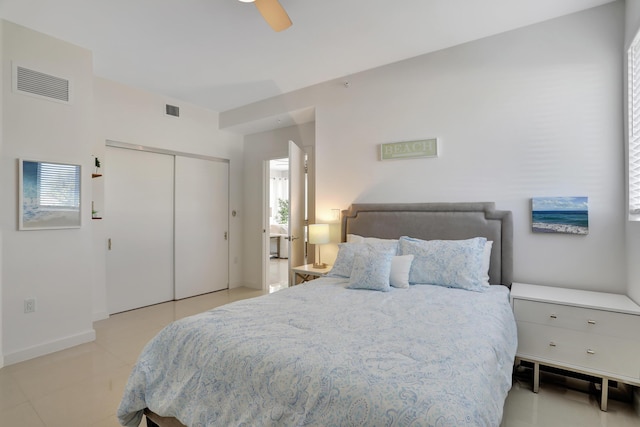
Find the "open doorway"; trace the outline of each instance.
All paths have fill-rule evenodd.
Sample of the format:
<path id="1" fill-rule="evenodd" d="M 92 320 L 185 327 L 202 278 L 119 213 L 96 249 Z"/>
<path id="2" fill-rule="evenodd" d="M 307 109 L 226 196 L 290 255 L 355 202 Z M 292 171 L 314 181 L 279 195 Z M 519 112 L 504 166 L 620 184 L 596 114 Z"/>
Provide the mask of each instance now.
<path id="1" fill-rule="evenodd" d="M 266 210 L 268 217 L 265 222 L 268 226 L 269 240 L 267 282 L 269 293 L 288 287 L 289 281 L 289 243 L 288 239 L 289 233 L 288 227 L 289 219 L 289 158 L 269 160 L 269 176 L 267 189 L 268 193 L 268 206 Z"/>
<path id="2" fill-rule="evenodd" d="M 291 285 L 293 280 L 291 273 L 292 268 L 305 265 L 307 261 L 306 226 L 308 222 L 308 154 L 296 145 L 293 141 L 289 141 L 289 158 L 278 158 L 264 162 L 264 174 L 263 189 L 264 193 L 263 218 L 263 290 L 271 292 L 276 291 Z"/>

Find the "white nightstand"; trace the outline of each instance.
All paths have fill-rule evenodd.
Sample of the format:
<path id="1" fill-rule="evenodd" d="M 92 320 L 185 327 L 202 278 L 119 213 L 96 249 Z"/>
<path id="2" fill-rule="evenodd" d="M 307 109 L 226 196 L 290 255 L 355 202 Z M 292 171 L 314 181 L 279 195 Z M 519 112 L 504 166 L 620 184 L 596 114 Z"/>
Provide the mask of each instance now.
<path id="1" fill-rule="evenodd" d="M 534 363 L 534 377 L 533 392 L 539 392 L 539 365 L 551 366 L 602 378 L 601 410 L 606 411 L 609 379 L 638 386 L 640 382 L 640 306 L 624 295 L 513 283 L 511 290 L 511 301 L 518 329 L 518 349 L 516 357 Z"/>
<path id="2" fill-rule="evenodd" d="M 332 266 L 328 265 L 324 268 L 314 268 L 312 263 L 291 268 L 292 270 L 292 283 L 295 285 L 306 282 L 325 275 L 330 271 Z M 298 279 L 301 281 L 298 284 Z"/>

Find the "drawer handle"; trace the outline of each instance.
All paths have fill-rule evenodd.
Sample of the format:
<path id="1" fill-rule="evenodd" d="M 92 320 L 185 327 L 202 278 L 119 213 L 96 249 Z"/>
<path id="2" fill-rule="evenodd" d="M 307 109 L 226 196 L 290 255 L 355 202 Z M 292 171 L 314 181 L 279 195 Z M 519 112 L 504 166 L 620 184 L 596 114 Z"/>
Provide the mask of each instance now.
<path id="1" fill-rule="evenodd" d="M 549 343 L 549 346 L 552 347 L 556 347 L 556 343 L 552 341 L 552 342 Z"/>
<path id="2" fill-rule="evenodd" d="M 591 349 L 587 349 L 587 354 L 594 355 L 595 353 L 595 351 Z"/>
<path id="3" fill-rule="evenodd" d="M 551 314 L 550 317 L 551 319 L 555 319 L 558 317 L 554 314 Z"/>
<path id="4" fill-rule="evenodd" d="M 591 325 L 595 325 L 596 323 L 596 321 L 594 320 L 588 320 L 587 323 Z"/>

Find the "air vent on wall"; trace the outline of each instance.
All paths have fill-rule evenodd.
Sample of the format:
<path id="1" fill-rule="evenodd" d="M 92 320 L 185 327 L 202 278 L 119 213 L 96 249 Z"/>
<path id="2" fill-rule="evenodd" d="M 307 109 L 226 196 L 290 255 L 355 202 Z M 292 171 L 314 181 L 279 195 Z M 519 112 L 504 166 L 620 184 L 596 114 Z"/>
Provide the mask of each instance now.
<path id="1" fill-rule="evenodd" d="M 14 90 L 19 93 L 64 103 L 70 103 L 71 97 L 71 85 L 69 80 L 44 73 L 20 66 L 14 64 Z"/>
<path id="2" fill-rule="evenodd" d="M 172 116 L 179 117 L 179 108 L 180 107 L 167 104 L 166 105 L 166 114 Z"/>

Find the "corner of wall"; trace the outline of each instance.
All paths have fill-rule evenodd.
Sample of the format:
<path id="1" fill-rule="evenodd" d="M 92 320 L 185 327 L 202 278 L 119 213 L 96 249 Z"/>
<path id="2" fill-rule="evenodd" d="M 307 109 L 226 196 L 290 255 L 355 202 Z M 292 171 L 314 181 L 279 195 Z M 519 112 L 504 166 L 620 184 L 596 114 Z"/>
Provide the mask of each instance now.
<path id="1" fill-rule="evenodd" d="M 629 46 L 635 36 L 636 32 L 640 29 L 640 2 L 627 0 L 625 3 L 625 47 Z"/>
<path id="2" fill-rule="evenodd" d="M 637 257 L 640 252 L 640 223 L 627 221 L 625 226 L 626 250 L 627 276 L 627 295 L 638 304 L 640 304 L 640 268 L 637 267 Z M 636 34 L 640 28 L 640 2 L 634 1 L 625 1 L 625 47 L 629 46 Z M 627 143 L 627 137 L 625 137 L 625 146 Z M 625 108 L 625 116 L 626 114 L 626 106 Z M 627 122 L 625 117 L 625 124 Z"/>
<path id="3" fill-rule="evenodd" d="M 0 224 L 0 368 L 4 367 L 3 338 L 3 305 L 2 301 L 3 289 L 3 271 L 2 267 L 3 261 L 2 248 L 3 250 L 2 227 Z M 4 57 L 3 53 L 4 37 L 4 21 L 0 18 L 0 129 L 4 129 L 3 123 L 4 121 L 3 109 L 4 97 L 3 95 L 4 91 L 4 80 L 3 76 L 4 70 Z M 3 143 L 3 131 L 0 131 L 0 159 L 2 159 Z M 0 179 L 0 200 L 4 200 L 4 195 L 3 186 Z"/>

